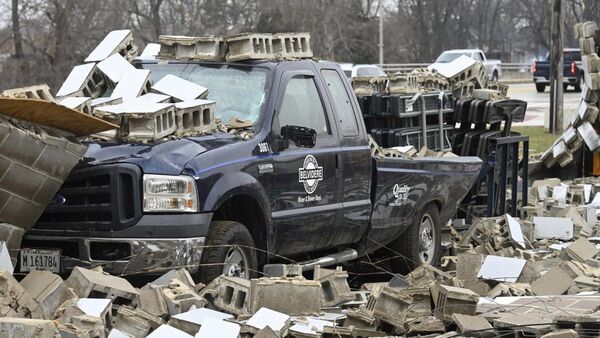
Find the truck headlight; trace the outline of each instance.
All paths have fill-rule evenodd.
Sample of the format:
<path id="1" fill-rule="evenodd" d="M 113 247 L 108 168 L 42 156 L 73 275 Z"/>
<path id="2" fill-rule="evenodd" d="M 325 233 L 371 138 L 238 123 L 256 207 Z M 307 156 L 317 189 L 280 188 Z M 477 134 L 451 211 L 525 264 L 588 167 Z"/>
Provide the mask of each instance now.
<path id="1" fill-rule="evenodd" d="M 144 193 L 143 197 L 144 203 L 144 212 L 198 212 L 196 187 L 194 179 L 188 176 L 176 176 L 160 175 L 144 174 L 143 179 Z"/>

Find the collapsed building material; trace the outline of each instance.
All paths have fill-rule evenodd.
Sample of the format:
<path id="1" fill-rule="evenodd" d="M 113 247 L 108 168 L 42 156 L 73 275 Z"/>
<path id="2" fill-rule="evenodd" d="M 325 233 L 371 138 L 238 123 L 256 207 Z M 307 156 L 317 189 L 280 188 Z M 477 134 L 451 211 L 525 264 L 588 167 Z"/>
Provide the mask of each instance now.
<path id="1" fill-rule="evenodd" d="M 569 240 L 573 238 L 573 222 L 571 219 L 562 217 L 533 217 L 534 229 L 534 233 L 533 235 L 535 239 L 556 239 Z"/>
<path id="2" fill-rule="evenodd" d="M 432 288 L 432 292 L 435 306 L 434 315 L 441 320 L 451 323 L 453 314 L 457 314 L 474 315 L 476 312 L 476 306 L 480 296 L 470 290 L 462 288 L 444 285 L 437 283 Z"/>
<path id="3" fill-rule="evenodd" d="M 291 315 L 310 315 L 319 313 L 321 306 L 321 284 L 317 281 L 306 280 L 302 277 L 292 277 L 286 278 L 273 277 L 269 278 L 252 279 L 250 289 L 251 293 L 249 310 L 252 314 L 264 307 Z"/>
<path id="4" fill-rule="evenodd" d="M 8 317 L 6 318 L 0 317 L 0 336 L 7 337 L 27 337 L 38 338 L 53 337 L 57 338 L 60 337 L 59 333 L 53 322 L 50 320 L 30 319 L 20 318 L 12 318 Z"/>
<path id="5" fill-rule="evenodd" d="M 14 226 L 10 224 L 4 223 L 0 223 L 0 241 L 3 241 L 6 246 L 9 255 L 13 266 L 15 267 L 17 254 L 21 245 L 22 238 L 24 234 L 25 230 L 23 228 Z"/>
<path id="6" fill-rule="evenodd" d="M 20 284 L 16 280 L 8 271 L 0 271 L 0 317 L 31 318 L 38 319 L 43 318 L 43 313 L 38 308 L 38 304 Z"/>
<path id="7" fill-rule="evenodd" d="M 406 317 L 407 312 L 413 301 L 413 299 L 410 295 L 410 290 L 398 291 L 390 287 L 386 286 L 381 289 L 381 290 L 377 297 L 372 297 L 376 300 L 372 303 L 372 307 L 368 304 L 367 306 L 372 312 L 375 317 L 396 327 L 403 327 Z"/>
<path id="8" fill-rule="evenodd" d="M 237 315 L 250 315 L 250 281 L 242 278 L 236 277 L 220 276 L 218 279 L 219 290 L 218 288 L 218 295 L 214 305 L 219 309 Z"/>
<path id="9" fill-rule="evenodd" d="M 59 276 L 47 271 L 31 271 L 20 283 L 30 296 L 39 304 L 39 309 L 43 314 L 45 318 L 53 318 L 56 311 L 64 303 L 68 301 L 73 301 L 77 299 L 77 297 L 73 291 L 68 287 L 65 284 L 60 276 Z"/>
<path id="10" fill-rule="evenodd" d="M 127 74 L 135 69 L 135 67 L 127 61 L 124 57 L 119 54 L 114 54 L 109 57 L 105 59 L 97 64 L 98 69 L 103 72 L 108 79 L 112 82 L 113 86 L 117 83 Z"/>
<path id="11" fill-rule="evenodd" d="M 180 101 L 188 101 L 206 97 L 208 89 L 190 81 L 181 78 L 171 74 L 168 74 L 161 79 L 152 86 L 152 90 L 171 96 Z"/>
<path id="12" fill-rule="evenodd" d="M 193 334 L 197 333 L 200 328 L 204 323 L 208 319 L 225 320 L 229 319 L 233 319 L 233 316 L 228 314 L 204 308 L 198 308 L 200 309 L 195 309 L 172 316 L 168 324 L 189 334 Z"/>
<path id="13" fill-rule="evenodd" d="M 272 54 L 273 56 L 273 35 L 260 33 L 244 33 L 226 37 L 225 40 L 228 46 L 228 52 L 225 59 L 229 62 L 241 60 L 258 59 L 269 59 Z"/>
<path id="14" fill-rule="evenodd" d="M 87 114 L 91 114 L 91 106 L 92 100 L 88 97 L 65 97 L 59 101 L 59 105 L 60 104 L 71 109 L 77 110 Z"/>
<path id="15" fill-rule="evenodd" d="M 119 54 L 130 62 L 137 56 L 137 47 L 134 43 L 131 31 L 126 29 L 127 30 L 117 30 L 109 32 L 107 35 L 88 56 L 85 60 L 85 62 L 99 62 L 104 60 L 114 54 Z"/>
<path id="16" fill-rule="evenodd" d="M 189 311 L 192 307 L 200 308 L 205 306 L 207 302 L 204 298 L 200 297 L 196 292 L 184 283 L 174 278 L 169 284 L 169 286 L 162 289 L 162 292 L 165 299 L 168 311 L 170 316 Z"/>
<path id="17" fill-rule="evenodd" d="M 53 101 L 54 99 L 47 84 L 39 84 L 41 85 L 28 86 L 26 87 L 9 89 L 5 90 L 0 93 L 0 97 L 27 98 L 31 99 L 35 99 L 49 101 Z"/>
<path id="18" fill-rule="evenodd" d="M 338 266 L 335 270 L 325 269 L 318 267 L 314 270 L 314 280 L 320 281 L 322 292 L 322 306 L 335 306 L 345 302 L 353 300 L 354 296 L 351 291 L 347 281 L 348 274 L 342 270 L 342 267 Z"/>
<path id="19" fill-rule="evenodd" d="M 90 270 L 79 267 L 75 267 L 68 278 L 64 283 L 72 289 L 77 296 L 83 298 L 103 298 L 108 297 L 118 304 L 128 304 L 135 300 L 139 293 L 127 280 L 100 272 Z"/>
<path id="20" fill-rule="evenodd" d="M 526 263 L 526 260 L 515 258 L 504 257 L 489 255 L 485 259 L 478 274 L 478 278 L 509 282 L 516 282 L 521 274 Z"/>
<path id="21" fill-rule="evenodd" d="M 107 88 L 108 85 L 104 77 L 94 63 L 78 65 L 74 67 L 65 80 L 56 95 L 57 97 L 72 96 L 79 96 L 97 98 L 101 96 Z"/>
<path id="22" fill-rule="evenodd" d="M 172 59 L 185 59 L 207 61 L 224 61 L 227 48 L 223 37 L 218 36 L 191 37 L 187 36 L 159 35 L 160 49 L 158 56 L 159 58 Z"/>

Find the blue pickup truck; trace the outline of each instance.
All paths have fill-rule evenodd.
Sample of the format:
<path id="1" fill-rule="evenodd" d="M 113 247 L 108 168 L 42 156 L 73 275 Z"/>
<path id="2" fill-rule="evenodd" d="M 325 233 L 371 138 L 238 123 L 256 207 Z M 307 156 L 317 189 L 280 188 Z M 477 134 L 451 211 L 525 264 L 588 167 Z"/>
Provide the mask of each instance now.
<path id="1" fill-rule="evenodd" d="M 581 62 L 581 52 L 579 48 L 565 48 L 563 51 L 564 62 L 563 60 L 563 86 L 565 90 L 570 86 L 574 87 L 575 91 L 580 92 L 583 84 L 583 70 Z M 537 92 L 541 93 L 545 91 L 546 86 L 550 85 L 550 65 L 549 54 L 544 61 L 534 61 L 532 68 L 533 79 Z"/>
<path id="2" fill-rule="evenodd" d="M 67 274 L 74 266 L 101 266 L 108 272 L 121 275 L 142 274 L 159 274 L 176 267 L 187 267 L 199 281 L 209 281 L 222 274 L 251 278 L 266 264 L 290 261 L 303 262 L 329 257 L 338 262 L 354 259 L 386 246 L 401 256 L 393 260 L 399 270 L 425 263 L 437 264 L 441 255 L 441 228 L 455 214 L 457 206 L 475 181 L 482 164 L 478 157 L 445 157 L 408 159 L 373 157 L 358 101 L 340 67 L 332 62 L 295 61 L 195 62 L 170 61 L 138 63 L 137 67 L 150 69 L 155 82 L 169 73 L 208 87 L 210 99 L 217 102 L 216 117 L 228 122 L 232 117 L 252 122 L 254 133 L 249 139 L 226 133 L 171 139 L 155 143 L 91 143 L 82 163 L 75 168 L 31 232 L 26 234 L 22 247 L 60 256 L 59 260 L 39 259 L 54 262 L 52 267 L 20 266 L 21 271 L 48 269 Z"/>

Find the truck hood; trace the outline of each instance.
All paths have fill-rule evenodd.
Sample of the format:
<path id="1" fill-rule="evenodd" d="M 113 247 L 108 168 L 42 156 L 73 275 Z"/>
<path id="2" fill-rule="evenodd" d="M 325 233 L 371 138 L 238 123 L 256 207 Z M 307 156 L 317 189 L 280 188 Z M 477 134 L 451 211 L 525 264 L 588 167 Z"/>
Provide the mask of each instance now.
<path id="1" fill-rule="evenodd" d="M 193 158 L 208 151 L 233 143 L 241 141 L 241 139 L 225 133 L 220 133 L 215 135 L 196 137 L 190 137 L 153 144 L 127 143 L 89 143 L 87 152 L 84 156 L 84 166 L 118 163 L 130 163 L 135 164 L 141 167 L 144 173 L 175 175 L 181 174 L 186 164 Z"/>

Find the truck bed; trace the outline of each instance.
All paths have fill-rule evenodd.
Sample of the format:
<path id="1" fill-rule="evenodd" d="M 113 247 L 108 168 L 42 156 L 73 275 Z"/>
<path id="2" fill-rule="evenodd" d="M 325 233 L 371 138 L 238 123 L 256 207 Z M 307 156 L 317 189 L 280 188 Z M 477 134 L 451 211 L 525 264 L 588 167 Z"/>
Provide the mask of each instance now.
<path id="1" fill-rule="evenodd" d="M 372 201 L 373 209 L 368 242 L 384 245 L 392 241 L 404 232 L 408 227 L 414 223 L 419 211 L 426 205 L 430 203 L 436 204 L 440 210 L 440 223 L 445 224 L 454 215 L 455 209 L 476 180 L 482 166 L 482 161 L 477 157 L 429 157 L 406 159 L 373 157 L 373 174 Z"/>

